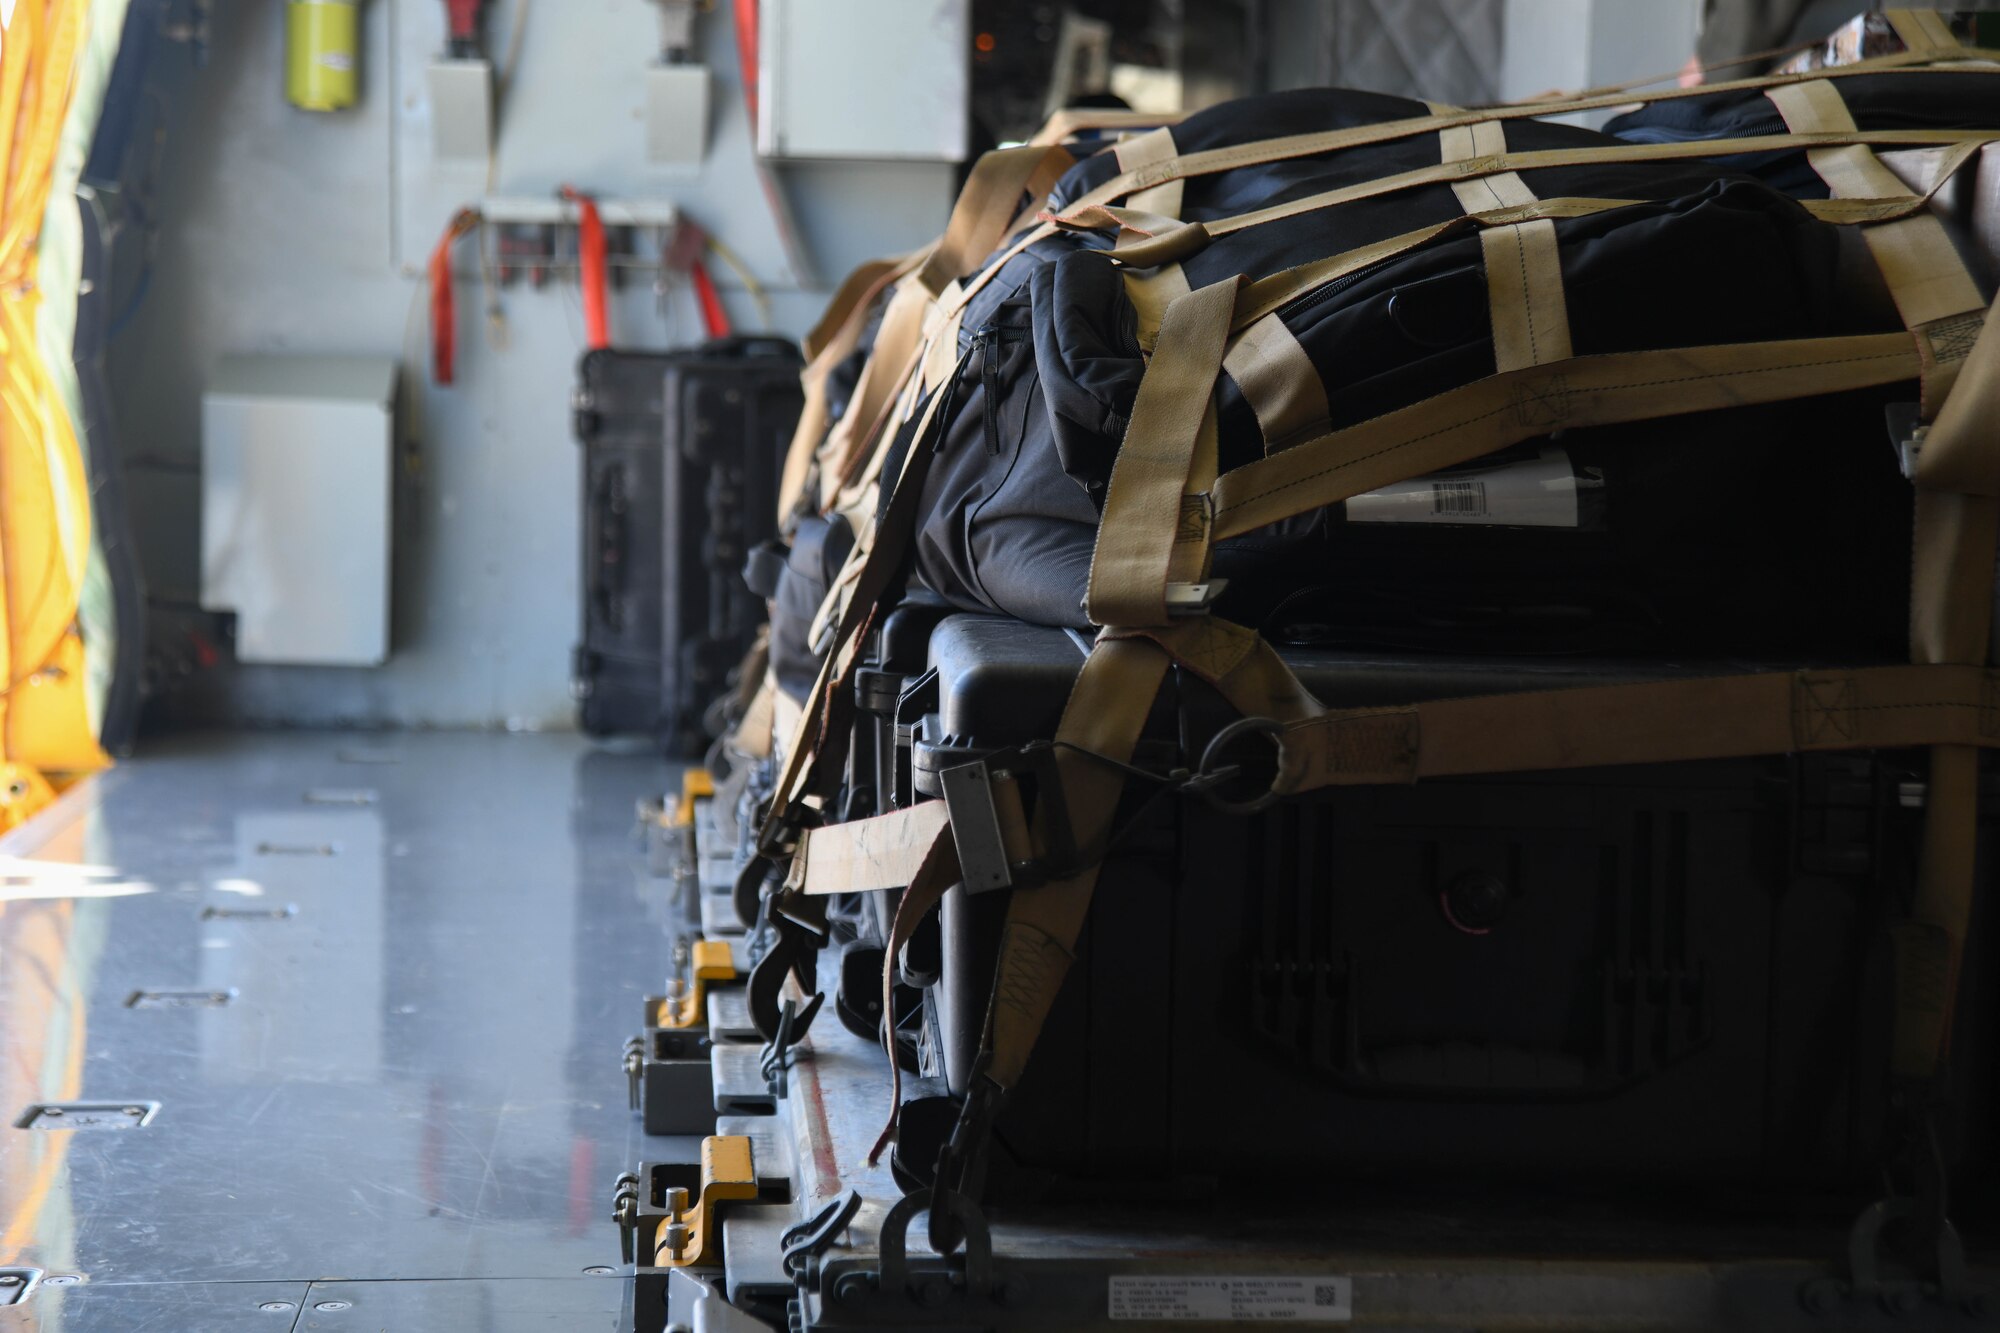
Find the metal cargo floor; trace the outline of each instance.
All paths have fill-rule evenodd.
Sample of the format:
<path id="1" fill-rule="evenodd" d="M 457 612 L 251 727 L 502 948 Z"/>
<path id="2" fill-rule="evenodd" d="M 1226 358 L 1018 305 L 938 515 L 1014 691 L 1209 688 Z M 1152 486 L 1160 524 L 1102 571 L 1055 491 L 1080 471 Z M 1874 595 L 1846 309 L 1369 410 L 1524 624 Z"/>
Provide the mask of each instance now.
<path id="1" fill-rule="evenodd" d="M 648 877 L 632 843 L 634 800 L 662 789 L 668 770 L 656 757 L 600 751 L 575 738 L 521 734 L 231 735 L 176 740 L 84 786 L 0 848 L 0 1329 L 71 1333 L 322 1330 L 613 1330 L 631 1290 L 605 1210 L 611 1178 L 641 1155 L 639 1126 L 625 1104 L 619 1042 L 665 959 L 658 907 L 668 881 Z M 19 1127 L 37 1103 L 104 1103 L 103 1113 L 69 1107 L 71 1131 Z"/>

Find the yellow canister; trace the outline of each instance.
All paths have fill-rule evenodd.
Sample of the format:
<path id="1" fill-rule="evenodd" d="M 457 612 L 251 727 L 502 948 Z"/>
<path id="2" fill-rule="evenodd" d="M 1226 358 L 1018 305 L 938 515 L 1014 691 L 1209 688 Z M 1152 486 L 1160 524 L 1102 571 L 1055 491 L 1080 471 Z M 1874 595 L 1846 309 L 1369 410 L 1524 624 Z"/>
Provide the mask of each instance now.
<path id="1" fill-rule="evenodd" d="M 352 106 L 358 98 L 358 56 L 360 0 L 287 0 L 287 30 L 286 91 L 289 102 L 308 111 L 334 111 Z"/>

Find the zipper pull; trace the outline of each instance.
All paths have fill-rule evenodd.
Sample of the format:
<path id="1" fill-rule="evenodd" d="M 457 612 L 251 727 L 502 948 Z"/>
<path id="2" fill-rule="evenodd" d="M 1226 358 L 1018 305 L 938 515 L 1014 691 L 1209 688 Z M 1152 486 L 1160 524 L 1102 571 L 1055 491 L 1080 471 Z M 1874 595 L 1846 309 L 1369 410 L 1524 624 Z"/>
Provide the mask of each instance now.
<path id="1" fill-rule="evenodd" d="M 939 390 L 945 397 L 933 421 L 931 446 L 935 452 L 942 453 L 954 417 L 965 371 L 971 359 L 981 348 L 986 331 L 982 328 L 974 332 L 972 340 L 955 364 L 949 376 Z"/>
<path id="2" fill-rule="evenodd" d="M 988 326 L 975 333 L 975 341 L 985 338 L 981 352 L 981 385 L 983 393 L 983 412 L 986 449 L 989 456 L 997 456 L 1001 451 L 999 401 L 1000 376 L 995 352 L 1000 341 L 993 333 L 992 327 Z"/>

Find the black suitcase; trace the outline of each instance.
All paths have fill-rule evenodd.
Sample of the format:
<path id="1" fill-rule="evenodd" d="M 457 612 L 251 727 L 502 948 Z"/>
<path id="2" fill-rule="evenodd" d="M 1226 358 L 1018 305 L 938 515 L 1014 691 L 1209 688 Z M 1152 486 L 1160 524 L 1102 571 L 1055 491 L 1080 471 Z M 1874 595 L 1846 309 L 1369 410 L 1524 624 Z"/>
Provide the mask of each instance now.
<path id="1" fill-rule="evenodd" d="M 575 433 L 582 448 L 582 605 L 580 641 L 574 653 L 572 683 L 581 728 L 590 734 L 653 733 L 659 724 L 662 589 L 660 532 L 664 376 L 672 353 L 597 350 L 583 355 L 573 404 Z"/>
<path id="2" fill-rule="evenodd" d="M 1065 1179 L 1234 1180 L 1260 1190 L 1308 1180 L 1645 1182 L 1651 1191 L 1865 1187 L 1887 1148 L 1888 977 L 1884 930 L 1899 912 L 1921 814 L 1922 756 L 1835 753 L 1329 790 L 1245 819 L 1191 798 L 1157 802 L 1120 842 L 1101 879 L 1083 945 L 1030 1067 L 999 1121 L 993 1194 L 1001 1199 Z M 999 618 L 954 615 L 930 638 L 929 673 L 905 678 L 879 738 L 885 805 L 940 792 L 939 770 L 1053 734 L 1088 640 Z M 1308 688 L 1334 707 L 1750 668 L 1741 662 L 1660 666 L 1587 659 L 1460 658 L 1290 649 L 1285 655 Z M 941 975 L 925 989 L 921 1066 L 962 1095 L 979 1045 L 1006 896 L 954 890 L 906 955 L 942 959 Z M 1992 1163 L 1994 971 L 1987 962 L 1996 913 L 1984 902 L 1975 921 L 1954 1040 L 1953 1100 L 1940 1137 L 1962 1176 Z M 1135 761 L 1156 771 L 1187 763 L 1233 715 L 1201 681 L 1171 675 Z M 936 1097 L 910 1108 L 897 1158 L 906 1176 L 922 1179 L 954 1114 Z"/>
<path id="3" fill-rule="evenodd" d="M 744 582 L 745 562 L 752 548 L 776 535 L 779 481 L 786 452 L 803 407 L 802 359 L 794 343 L 776 338 L 744 337 L 718 340 L 670 362 L 665 375 L 665 457 L 662 549 L 669 567 L 662 612 L 661 740 L 670 753 L 698 753 L 708 738 L 703 712 L 724 692 L 728 673 L 739 664 L 766 618 L 767 606 Z"/>
<path id="4" fill-rule="evenodd" d="M 576 433 L 584 448 L 583 596 L 582 633 L 572 671 L 581 727 L 590 734 L 654 734 L 669 753 L 697 751 L 703 743 L 703 713 L 747 649 L 764 617 L 764 606 L 742 582 L 746 551 L 774 533 L 778 475 L 802 403 L 799 354 L 793 343 L 777 338 L 734 338 L 675 353 L 592 350 L 581 360 L 575 404 Z"/>

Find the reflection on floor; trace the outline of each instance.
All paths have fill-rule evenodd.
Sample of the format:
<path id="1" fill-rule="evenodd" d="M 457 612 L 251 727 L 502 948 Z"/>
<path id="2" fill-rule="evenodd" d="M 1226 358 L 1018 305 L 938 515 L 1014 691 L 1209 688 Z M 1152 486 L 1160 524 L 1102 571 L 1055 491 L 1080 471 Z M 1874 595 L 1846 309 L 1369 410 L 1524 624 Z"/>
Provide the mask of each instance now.
<path id="1" fill-rule="evenodd" d="M 118 1329 L 615 1329 L 625 1288 L 608 1207 L 612 1178 L 640 1155 L 619 1064 L 622 1039 L 667 960 L 658 918 L 667 882 L 650 878 L 632 833 L 635 800 L 663 789 L 669 770 L 645 752 L 611 753 L 571 737 L 429 733 L 386 736 L 239 734 L 181 740 L 122 766 L 0 844 L 0 1327 L 81 1333 Z"/>

